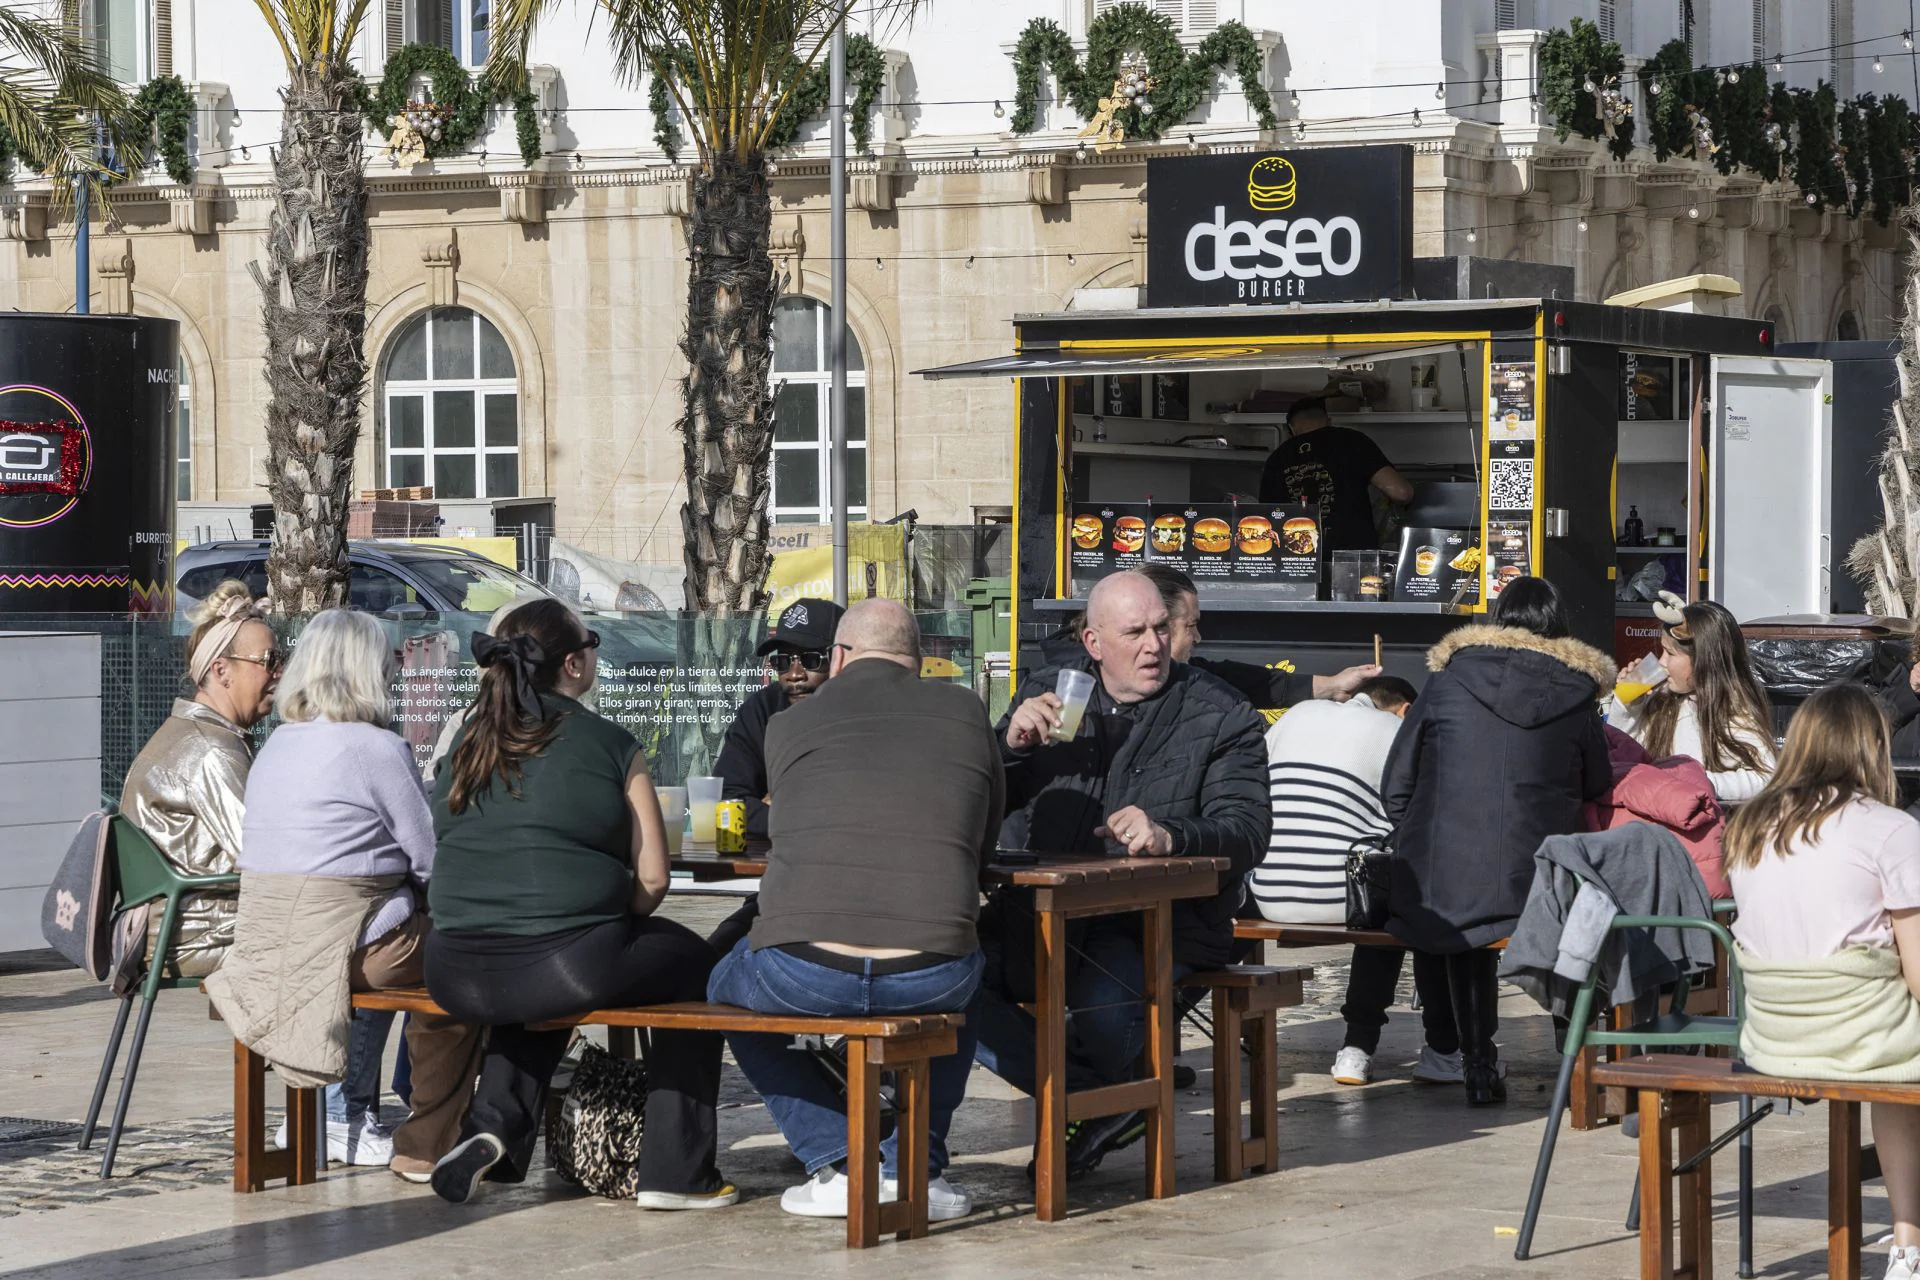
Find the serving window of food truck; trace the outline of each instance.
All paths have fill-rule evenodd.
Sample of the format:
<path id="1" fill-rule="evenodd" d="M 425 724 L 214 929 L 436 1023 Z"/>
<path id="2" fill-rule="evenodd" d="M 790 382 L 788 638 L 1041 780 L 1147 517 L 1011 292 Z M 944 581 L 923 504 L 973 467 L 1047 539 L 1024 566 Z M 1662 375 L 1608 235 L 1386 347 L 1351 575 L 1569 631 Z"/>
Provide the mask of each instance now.
<path id="1" fill-rule="evenodd" d="M 1034 663 L 1038 643 L 1078 612 L 1093 583 L 1113 572 L 1161 562 L 1194 580 L 1203 612 L 1203 653 L 1323 673 L 1381 653 L 1390 672 L 1423 680 L 1425 650 L 1448 630 L 1483 614 L 1507 582 L 1525 573 L 1548 576 L 1567 598 L 1578 635 L 1619 653 L 1659 587 L 1702 595 L 1709 567 L 1730 578 L 1764 546 L 1797 556 L 1807 530 L 1741 515 L 1751 504 L 1707 502 L 1712 485 L 1751 484 L 1785 440 L 1809 458 L 1807 416 L 1820 397 L 1816 362 L 1775 360 L 1762 322 L 1529 298 L 1411 299 L 1411 151 L 1399 146 L 1149 160 L 1149 276 L 1142 308 L 1015 315 L 1012 354 L 921 372 L 930 377 L 1009 377 L 1016 381 L 1014 604 L 1019 666 Z M 1745 398 L 1756 410 L 1729 439 L 1712 401 Z M 1740 556 L 1716 561 L 1712 536 L 1730 519 L 1739 527 Z M 1768 599 L 1765 613 L 1819 606 L 1771 565 L 1793 599 Z M 1305 401 L 1308 414 L 1290 433 L 1288 411 Z M 1284 204 L 1274 194 L 1276 170 L 1292 187 Z M 1774 476 L 1767 493 L 1797 484 Z"/>

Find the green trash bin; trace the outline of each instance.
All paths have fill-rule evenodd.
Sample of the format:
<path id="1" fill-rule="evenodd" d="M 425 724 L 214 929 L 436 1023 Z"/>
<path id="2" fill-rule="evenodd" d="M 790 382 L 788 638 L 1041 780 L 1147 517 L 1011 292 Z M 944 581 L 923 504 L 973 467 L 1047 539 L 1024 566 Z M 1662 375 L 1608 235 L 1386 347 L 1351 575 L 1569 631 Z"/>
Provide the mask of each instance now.
<path id="1" fill-rule="evenodd" d="M 979 691 L 995 722 L 1006 710 L 1010 699 L 1011 643 L 1011 590 L 1009 577 L 973 578 L 965 592 L 965 598 L 972 609 L 974 654 Z"/>

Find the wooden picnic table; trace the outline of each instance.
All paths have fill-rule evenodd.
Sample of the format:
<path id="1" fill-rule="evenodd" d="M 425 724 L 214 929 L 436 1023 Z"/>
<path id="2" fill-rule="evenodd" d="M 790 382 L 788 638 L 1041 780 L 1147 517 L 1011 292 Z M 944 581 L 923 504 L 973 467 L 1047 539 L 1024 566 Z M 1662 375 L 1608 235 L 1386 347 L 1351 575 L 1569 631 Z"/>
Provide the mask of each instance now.
<path id="1" fill-rule="evenodd" d="M 1146 1185 L 1149 1198 L 1168 1198 L 1175 1193 L 1173 1065 L 1176 1049 L 1171 913 L 1175 901 L 1213 895 L 1232 863 L 1224 857 L 1110 858 L 1041 853 L 1034 864 L 990 862 L 982 878 L 984 888 L 1007 886 L 1034 891 L 1036 974 L 1036 1214 L 1042 1222 L 1066 1217 L 1066 1123 L 1139 1110 L 1146 1113 Z M 1142 947 L 1147 1003 L 1147 1070 L 1143 1079 L 1072 1093 L 1067 1090 L 1066 924 L 1069 919 L 1140 912 L 1143 917 Z M 746 854 L 721 854 L 689 842 L 671 866 L 699 878 L 758 877 L 767 870 L 768 846 L 750 847 Z"/>

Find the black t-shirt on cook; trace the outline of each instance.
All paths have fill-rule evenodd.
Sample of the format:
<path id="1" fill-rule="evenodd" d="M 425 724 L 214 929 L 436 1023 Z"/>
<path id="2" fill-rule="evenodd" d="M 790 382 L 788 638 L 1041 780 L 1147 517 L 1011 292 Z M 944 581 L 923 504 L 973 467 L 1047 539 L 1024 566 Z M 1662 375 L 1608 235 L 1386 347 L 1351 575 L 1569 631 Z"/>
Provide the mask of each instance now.
<path id="1" fill-rule="evenodd" d="M 1329 550 L 1367 550 L 1379 546 L 1379 533 L 1374 524 L 1368 487 L 1372 476 L 1391 464 L 1379 447 L 1369 436 L 1350 428 L 1327 426 L 1292 438 L 1275 450 L 1265 465 L 1259 493 L 1261 503 L 1306 503 L 1319 507 L 1323 539 Z"/>

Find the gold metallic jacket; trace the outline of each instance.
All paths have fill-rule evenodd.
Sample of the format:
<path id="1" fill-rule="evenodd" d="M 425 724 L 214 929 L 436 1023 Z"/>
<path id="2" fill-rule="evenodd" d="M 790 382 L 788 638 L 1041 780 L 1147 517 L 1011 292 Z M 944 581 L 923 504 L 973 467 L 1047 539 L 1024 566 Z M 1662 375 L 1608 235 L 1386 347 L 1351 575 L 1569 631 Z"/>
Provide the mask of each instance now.
<path id="1" fill-rule="evenodd" d="M 120 803 L 122 813 L 150 837 L 158 849 L 181 873 L 197 875 L 236 872 L 241 846 L 245 787 L 252 760 L 252 744 L 246 732 L 204 704 L 177 699 L 171 713 L 135 759 L 126 776 Z M 213 971 L 233 939 L 237 896 L 225 894 L 195 894 L 185 898 L 175 951 L 179 976 L 202 977 Z M 149 955 L 160 924 L 161 913 L 156 909 L 149 914 Z"/>

